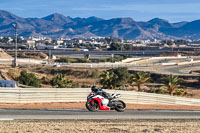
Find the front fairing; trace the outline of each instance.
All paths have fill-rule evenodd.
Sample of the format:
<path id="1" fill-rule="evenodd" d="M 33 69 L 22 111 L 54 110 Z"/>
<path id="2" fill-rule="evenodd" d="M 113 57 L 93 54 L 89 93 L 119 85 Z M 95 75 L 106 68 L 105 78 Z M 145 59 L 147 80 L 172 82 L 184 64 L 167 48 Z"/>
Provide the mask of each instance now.
<path id="1" fill-rule="evenodd" d="M 93 95 L 94 97 L 94 92 L 93 94 L 92 92 L 88 94 L 87 99 L 87 100 L 92 99 Z"/>

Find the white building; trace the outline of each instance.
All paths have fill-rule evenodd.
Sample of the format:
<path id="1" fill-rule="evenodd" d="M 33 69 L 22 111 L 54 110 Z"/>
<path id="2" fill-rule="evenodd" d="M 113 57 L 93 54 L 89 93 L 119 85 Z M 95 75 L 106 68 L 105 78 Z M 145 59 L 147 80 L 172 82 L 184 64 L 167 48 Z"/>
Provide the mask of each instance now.
<path id="1" fill-rule="evenodd" d="M 59 45 L 64 43 L 64 41 L 62 40 L 57 40 L 57 44 Z"/>
<path id="2" fill-rule="evenodd" d="M 34 40 L 28 40 L 25 42 L 29 45 L 35 45 L 36 41 Z"/>

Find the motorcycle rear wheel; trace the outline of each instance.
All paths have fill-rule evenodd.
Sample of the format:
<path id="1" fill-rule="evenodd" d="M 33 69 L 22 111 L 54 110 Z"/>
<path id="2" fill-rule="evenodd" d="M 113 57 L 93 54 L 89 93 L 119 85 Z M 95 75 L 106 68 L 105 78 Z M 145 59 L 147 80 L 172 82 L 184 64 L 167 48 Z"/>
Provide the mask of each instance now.
<path id="1" fill-rule="evenodd" d="M 99 107 L 98 109 L 98 104 L 95 102 L 91 103 L 91 101 L 87 101 L 85 107 L 86 105 L 86 107 L 89 111 L 94 112 L 98 111 Z"/>
<path id="2" fill-rule="evenodd" d="M 126 104 L 122 101 L 120 100 L 114 101 L 118 104 L 115 105 L 115 110 L 119 112 L 124 112 L 126 108 Z"/>

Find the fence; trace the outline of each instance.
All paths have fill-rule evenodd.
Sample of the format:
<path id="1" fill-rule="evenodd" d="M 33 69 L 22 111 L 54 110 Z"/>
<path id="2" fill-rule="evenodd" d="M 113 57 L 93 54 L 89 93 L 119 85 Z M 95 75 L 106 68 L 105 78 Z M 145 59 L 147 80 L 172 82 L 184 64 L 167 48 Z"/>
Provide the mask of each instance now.
<path id="1" fill-rule="evenodd" d="M 89 88 L 0 88 L 0 103 L 31 103 L 62 102 L 85 102 L 86 100 L 87 95 L 89 94 L 90 90 Z M 119 98 L 123 100 L 127 103 L 134 104 L 153 104 L 172 105 L 185 105 L 200 106 L 200 99 L 188 98 L 180 97 L 165 95 L 149 93 L 139 92 L 128 91 L 116 90 L 106 90 L 107 92 L 112 93 L 119 93 L 121 94 L 121 98 Z"/>

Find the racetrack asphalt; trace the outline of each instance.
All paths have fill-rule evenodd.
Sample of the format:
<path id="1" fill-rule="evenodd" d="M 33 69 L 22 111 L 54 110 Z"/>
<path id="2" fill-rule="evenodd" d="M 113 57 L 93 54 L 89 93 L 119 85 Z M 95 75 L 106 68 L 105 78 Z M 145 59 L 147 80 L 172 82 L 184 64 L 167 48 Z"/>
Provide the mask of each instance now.
<path id="1" fill-rule="evenodd" d="M 84 109 L 85 110 L 50 110 L 44 109 L 40 110 L 36 109 L 29 110 L 31 109 L 0 109 L 0 120 L 42 120 L 66 120 L 75 119 L 79 120 L 96 119 L 200 119 L 200 111 L 181 111 L 161 110 L 127 110 L 124 112 L 108 111 L 104 111 L 90 112 Z"/>

